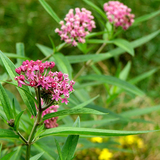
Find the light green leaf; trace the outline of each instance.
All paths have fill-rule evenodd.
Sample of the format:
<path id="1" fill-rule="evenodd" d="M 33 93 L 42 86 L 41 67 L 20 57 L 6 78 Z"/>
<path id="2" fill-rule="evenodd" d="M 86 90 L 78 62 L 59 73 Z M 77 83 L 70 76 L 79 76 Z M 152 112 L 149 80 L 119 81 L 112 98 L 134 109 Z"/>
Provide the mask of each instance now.
<path id="1" fill-rule="evenodd" d="M 156 111 L 160 110 L 160 105 L 155 106 L 149 107 L 135 109 L 127 111 L 120 113 L 120 115 L 127 118 L 127 117 L 138 116 L 148 114 L 154 111 Z"/>
<path id="2" fill-rule="evenodd" d="M 143 80 L 149 77 L 159 70 L 159 68 L 155 68 L 151 70 L 143 73 L 140 75 L 128 81 L 131 82 L 129 83 L 135 84 L 142 80 Z"/>
<path id="3" fill-rule="evenodd" d="M 19 159 L 21 155 L 22 150 L 22 146 L 17 146 L 19 147 L 15 147 L 15 152 L 11 158 L 10 160 L 19 160 Z"/>
<path id="4" fill-rule="evenodd" d="M 134 56 L 134 50 L 132 44 L 126 40 L 122 39 L 116 39 L 112 40 L 113 43 L 119 47 L 123 49 L 127 52 L 133 56 Z"/>
<path id="5" fill-rule="evenodd" d="M 55 60 L 56 65 L 61 72 L 64 73 L 68 74 L 69 75 L 69 79 L 72 79 L 72 69 L 70 64 L 67 58 L 61 53 L 57 53 L 53 55 L 53 56 Z"/>
<path id="6" fill-rule="evenodd" d="M 59 155 L 57 159 L 60 160 L 64 160 L 62 154 L 60 146 L 57 140 L 55 138 L 55 142 L 57 147 L 58 155 Z"/>
<path id="7" fill-rule="evenodd" d="M 11 62 L 13 61 L 10 61 L 0 50 L 0 57 L 5 67 L 13 82 L 15 82 L 15 84 L 17 84 L 14 79 L 18 74 L 15 72 L 15 65 Z M 36 115 L 36 111 L 37 113 L 35 106 L 34 101 L 28 96 L 26 92 L 18 88 L 17 88 L 21 96 L 27 107 L 31 113 L 32 115 Z M 23 89 L 27 90 L 27 92 L 30 92 L 28 87 L 26 86 L 22 86 Z"/>
<path id="8" fill-rule="evenodd" d="M 120 79 L 125 80 L 126 80 L 130 71 L 131 67 L 131 62 L 129 61 L 125 67 L 124 67 L 119 76 Z"/>
<path id="9" fill-rule="evenodd" d="M 15 134 L 12 130 L 4 129 L 0 129 L 0 138 L 19 138 L 19 136 Z"/>
<path id="10" fill-rule="evenodd" d="M 160 10 L 153 12 L 149 14 L 144 15 L 135 19 L 135 23 L 134 21 L 133 25 L 137 25 L 142 22 L 150 19 L 160 14 Z"/>
<path id="11" fill-rule="evenodd" d="M 1 160 L 8 160 L 12 157 L 11 156 L 16 152 L 15 151 L 8 153 L 8 154 L 1 158 Z"/>
<path id="12" fill-rule="evenodd" d="M 128 131 L 112 130 L 100 129 L 90 128 L 86 128 L 70 127 L 58 127 L 56 128 L 48 129 L 43 132 L 40 137 L 40 138 L 52 135 L 57 135 L 59 136 L 71 134 L 73 135 L 77 135 L 92 136 L 122 136 L 133 135 L 146 133 L 158 131 L 160 130 L 156 130 L 140 131 Z"/>
<path id="13" fill-rule="evenodd" d="M 75 64 L 73 63 L 85 62 L 89 60 L 94 60 L 92 61 L 97 62 L 107 59 L 114 57 L 118 55 L 120 55 L 125 52 L 125 50 L 121 48 L 117 48 L 105 53 L 97 54 L 82 55 L 70 56 L 66 56 L 70 63 Z M 135 48 L 140 46 L 149 41 L 155 37 L 160 33 L 160 30 L 158 30 L 148 35 L 138 39 L 132 42 L 131 43 L 132 47 Z"/>
<path id="14" fill-rule="evenodd" d="M 37 160 L 45 153 L 43 152 L 41 153 L 40 153 L 30 158 L 30 160 Z"/>
<path id="15" fill-rule="evenodd" d="M 46 120 L 50 118 L 55 117 L 66 115 L 81 114 L 92 114 L 103 115 L 107 113 L 103 113 L 93 109 L 85 108 L 74 108 L 76 109 L 72 108 L 74 109 L 70 109 L 58 111 L 53 113 L 47 114 L 43 117 L 43 120 Z"/>
<path id="16" fill-rule="evenodd" d="M 115 77 L 103 75 L 87 75 L 89 76 L 85 76 L 79 77 L 79 79 L 92 80 L 105 83 L 105 84 L 109 84 L 117 86 L 123 89 L 132 93 L 140 96 L 144 95 L 144 93 L 139 89 L 135 86 L 130 84 L 130 83 L 127 82 L 119 79 Z"/>
<path id="17" fill-rule="evenodd" d="M 84 2 L 93 8 L 105 19 L 107 19 L 107 17 L 104 11 L 103 11 L 98 7 L 90 1 L 88 0 L 83 0 Z"/>
<path id="18" fill-rule="evenodd" d="M 0 100 L 4 111 L 8 120 L 13 119 L 13 115 L 11 106 L 9 97 L 8 96 L 6 92 L 5 91 L 5 90 L 1 84 L 0 82 Z"/>
<path id="19" fill-rule="evenodd" d="M 51 16 L 55 21 L 59 24 L 59 23 L 61 20 L 60 19 L 50 6 L 47 4 L 45 0 L 39 0 L 39 1 L 44 8 Z"/>
<path id="20" fill-rule="evenodd" d="M 46 158 L 44 159 L 51 160 L 55 160 L 55 158 L 54 158 L 56 154 L 53 149 L 54 148 L 51 148 L 44 143 L 40 142 L 37 142 L 33 144 L 33 145 L 37 151 L 38 149 L 39 152 L 43 152 L 44 153 L 43 155 L 43 159 Z"/>
<path id="21" fill-rule="evenodd" d="M 24 44 L 22 43 L 16 43 L 16 51 L 17 55 L 24 57 L 25 55 Z M 18 65 L 21 65 L 23 61 L 24 60 L 18 59 L 17 58 Z"/>
<path id="22" fill-rule="evenodd" d="M 30 58 L 23 56 L 12 53 L 4 53 L 7 57 L 11 58 L 15 58 L 19 60 L 19 59 L 22 60 L 28 60 L 26 59 L 30 60 Z"/>
<path id="23" fill-rule="evenodd" d="M 97 39 L 89 39 L 85 42 L 90 43 L 97 43 L 95 44 L 100 43 L 112 43 L 112 41 L 105 40 Z"/>

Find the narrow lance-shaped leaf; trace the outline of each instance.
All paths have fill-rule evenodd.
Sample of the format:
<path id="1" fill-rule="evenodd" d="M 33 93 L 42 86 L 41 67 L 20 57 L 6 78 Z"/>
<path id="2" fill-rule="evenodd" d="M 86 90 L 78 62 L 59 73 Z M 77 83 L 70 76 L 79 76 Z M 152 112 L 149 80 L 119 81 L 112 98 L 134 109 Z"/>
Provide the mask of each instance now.
<path id="1" fill-rule="evenodd" d="M 16 83 L 14 79 L 18 74 L 15 72 L 15 65 L 3 54 L 0 50 L 0 57 L 6 69 L 12 80 L 13 81 Z M 34 102 L 26 93 L 26 92 L 18 88 L 17 88 L 20 94 L 26 105 L 31 113 L 31 114 L 35 116 L 36 114 L 36 110 Z M 30 92 L 28 87 L 26 86 L 22 86 L 22 88 L 23 88 L 29 92 Z"/>
<path id="2" fill-rule="evenodd" d="M 11 156 L 16 152 L 15 151 L 8 153 L 8 154 L 1 158 L 1 160 L 8 160 L 12 157 Z"/>
<path id="3" fill-rule="evenodd" d="M 83 0 L 83 1 L 96 10 L 103 18 L 107 19 L 107 17 L 105 13 L 98 7 L 90 1 L 88 0 Z"/>
<path id="4" fill-rule="evenodd" d="M 125 90 L 137 95 L 140 95 L 141 96 L 145 94 L 139 89 L 133 85 L 132 85 L 125 81 L 119 79 L 115 77 L 102 75 L 87 75 L 89 76 L 84 76 L 80 77 L 80 79 L 91 80 L 92 80 L 105 83 L 117 86 L 123 89 L 125 89 Z"/>
<path id="5" fill-rule="evenodd" d="M 4 111 L 8 120 L 13 119 L 13 114 L 12 109 L 10 104 L 10 100 L 6 92 L 5 91 L 5 90 L 1 84 L 0 82 L 0 100 Z"/>
<path id="6" fill-rule="evenodd" d="M 47 4 L 48 3 L 44 1 L 46 0 L 39 0 L 39 1 L 44 8 L 52 17 L 55 21 L 59 24 L 59 23 L 61 20 L 60 19 L 50 6 Z"/>
<path id="7" fill-rule="evenodd" d="M 128 40 L 120 39 L 116 39 L 112 40 L 113 43 L 119 47 L 123 49 L 127 52 L 133 56 L 134 56 L 134 51 L 133 47 L 130 42 L 126 41 Z"/>
<path id="8" fill-rule="evenodd" d="M 111 58 L 115 56 L 119 55 L 125 52 L 125 50 L 121 48 L 118 48 L 114 49 L 108 52 L 99 54 L 82 55 L 70 56 L 66 56 L 69 61 L 69 62 L 73 64 L 74 63 L 84 62 L 89 60 L 93 60 L 93 62 L 96 62 Z M 132 47 L 135 48 L 142 45 L 147 42 L 154 38 L 155 37 L 160 33 L 160 30 L 158 30 L 148 35 L 143 37 L 131 42 Z"/>
<path id="9" fill-rule="evenodd" d="M 43 117 L 43 120 L 46 120 L 50 118 L 55 117 L 66 115 L 81 114 L 95 114 L 102 115 L 107 113 L 103 113 L 93 109 L 85 108 L 74 108 L 76 109 L 72 108 L 74 109 L 70 109 L 58 111 L 53 113 L 47 114 Z"/>
<path id="10" fill-rule="evenodd" d="M 40 153 L 30 158 L 30 160 L 37 160 L 45 153 L 43 152 L 41 153 Z"/>
<path id="11" fill-rule="evenodd" d="M 22 43 L 16 43 L 16 51 L 17 55 L 21 56 L 25 56 L 24 44 Z M 23 61 L 22 59 L 17 59 L 18 65 L 21 65 Z"/>
<path id="12" fill-rule="evenodd" d="M 79 138 L 79 135 L 69 135 L 66 140 L 63 146 L 62 151 L 63 159 L 66 160 L 71 160 L 73 158 L 76 148 Z M 78 117 L 73 125 L 75 127 L 80 127 L 80 120 L 79 115 Z"/>
<path id="13" fill-rule="evenodd" d="M 158 131 L 160 130 L 156 130 L 140 131 L 128 131 L 112 130 L 101 129 L 89 128 L 85 128 L 69 127 L 58 127 L 56 128 L 48 129 L 43 132 L 40 137 L 40 138 L 45 137 L 51 135 L 59 135 L 57 136 L 72 134 L 72 135 L 76 135 L 93 136 L 122 136 L 133 135 L 146 133 Z"/>
<path id="14" fill-rule="evenodd" d="M 12 130 L 4 129 L 0 129 L 0 138 L 19 138 L 19 136 L 15 134 Z"/>
<path id="15" fill-rule="evenodd" d="M 55 141 L 58 153 L 58 160 L 64 160 L 62 154 L 60 146 L 57 140 L 55 138 Z"/>
<path id="16" fill-rule="evenodd" d="M 15 130 L 17 131 L 19 126 L 19 122 L 22 115 L 24 111 L 21 111 L 16 117 L 14 125 Z"/>
<path id="17" fill-rule="evenodd" d="M 53 55 L 53 56 L 55 60 L 55 62 L 59 70 L 63 72 L 61 73 L 67 73 L 69 75 L 69 79 L 72 79 L 72 69 L 70 64 L 67 58 L 61 53 L 57 53 Z"/>

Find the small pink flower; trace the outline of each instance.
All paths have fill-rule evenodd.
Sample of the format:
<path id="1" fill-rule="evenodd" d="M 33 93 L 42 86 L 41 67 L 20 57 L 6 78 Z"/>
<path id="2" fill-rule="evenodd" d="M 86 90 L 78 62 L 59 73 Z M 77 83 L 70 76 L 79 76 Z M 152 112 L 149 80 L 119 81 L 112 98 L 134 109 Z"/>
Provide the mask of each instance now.
<path id="1" fill-rule="evenodd" d="M 90 14 L 92 13 L 84 8 L 81 9 L 81 10 L 78 8 L 75 9 L 75 15 L 73 9 L 70 9 L 69 12 L 64 19 L 66 21 L 60 21 L 61 29 L 56 28 L 55 31 L 55 32 L 59 34 L 61 38 L 61 40 L 63 40 L 67 43 L 69 43 L 73 45 L 73 46 L 77 46 L 78 42 L 81 43 L 85 43 L 85 36 L 89 34 L 92 30 L 92 29 L 96 27 L 95 24 L 94 17 Z"/>
<path id="2" fill-rule="evenodd" d="M 109 21 L 109 22 L 113 23 L 116 27 L 120 26 L 125 30 L 129 28 L 132 24 L 134 21 L 134 16 L 135 18 L 134 14 L 131 14 L 131 9 L 127 7 L 127 6 L 122 3 L 121 3 L 118 1 L 109 1 L 109 2 L 104 4 L 104 10 L 106 13 L 107 17 Z"/>

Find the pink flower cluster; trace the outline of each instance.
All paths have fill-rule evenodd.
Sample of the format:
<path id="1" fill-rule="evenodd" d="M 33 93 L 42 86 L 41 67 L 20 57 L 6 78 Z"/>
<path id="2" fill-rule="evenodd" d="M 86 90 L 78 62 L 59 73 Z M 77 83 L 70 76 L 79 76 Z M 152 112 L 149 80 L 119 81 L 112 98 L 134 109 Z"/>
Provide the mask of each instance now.
<path id="1" fill-rule="evenodd" d="M 74 10 L 72 9 L 69 10 L 69 12 L 66 16 L 64 20 L 65 20 L 65 22 L 63 21 L 60 22 L 61 28 L 61 29 L 56 28 L 55 32 L 59 34 L 61 38 L 61 40 L 63 40 L 67 43 L 69 43 L 73 45 L 73 46 L 77 46 L 77 42 L 84 43 L 85 43 L 85 36 L 89 34 L 90 31 L 92 31 L 92 29 L 96 27 L 95 25 L 94 18 L 91 14 L 91 12 L 84 8 L 81 9 L 77 8 L 75 10 L 75 16 L 74 14 Z"/>
<path id="2" fill-rule="evenodd" d="M 130 14 L 131 10 L 131 9 L 127 7 L 127 6 L 122 3 L 121 3 L 118 1 L 109 1 L 109 2 L 104 4 L 104 10 L 106 13 L 107 17 L 109 21 L 109 22 L 113 23 L 116 27 L 120 26 L 125 30 L 129 28 L 132 24 L 134 21 L 134 16 L 135 18 L 134 14 Z"/>
<path id="3" fill-rule="evenodd" d="M 61 100 L 62 103 L 68 103 L 69 93 L 69 92 L 73 91 L 73 85 L 76 83 L 72 80 L 69 82 L 68 74 L 64 74 L 61 72 L 52 72 L 51 70 L 55 65 L 55 63 L 46 61 L 45 63 L 41 63 L 43 62 L 39 60 L 35 61 L 32 60 L 30 61 L 27 60 L 23 62 L 21 66 L 15 69 L 15 70 L 19 75 L 20 76 L 16 76 L 15 79 L 18 83 L 18 86 L 22 87 L 22 85 L 30 86 L 36 88 L 40 87 L 42 93 L 46 93 L 49 95 L 51 95 L 51 99 L 57 101 Z M 63 94 L 63 98 L 61 97 Z"/>

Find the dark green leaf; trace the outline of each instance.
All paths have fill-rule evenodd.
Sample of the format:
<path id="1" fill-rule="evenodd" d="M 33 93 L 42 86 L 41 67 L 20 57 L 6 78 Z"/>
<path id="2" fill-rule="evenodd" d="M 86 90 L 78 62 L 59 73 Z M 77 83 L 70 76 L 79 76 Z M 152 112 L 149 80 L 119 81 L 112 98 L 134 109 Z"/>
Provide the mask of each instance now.
<path id="1" fill-rule="evenodd" d="M 16 125 L 14 127 L 17 132 L 19 125 L 19 123 L 20 119 L 24 111 L 21 111 L 16 117 L 14 125 Z"/>
<path id="2" fill-rule="evenodd" d="M 8 120 L 13 119 L 13 114 L 10 102 L 10 100 L 6 92 L 5 91 L 5 90 L 1 84 L 0 82 L 0 100 L 4 111 Z"/>

